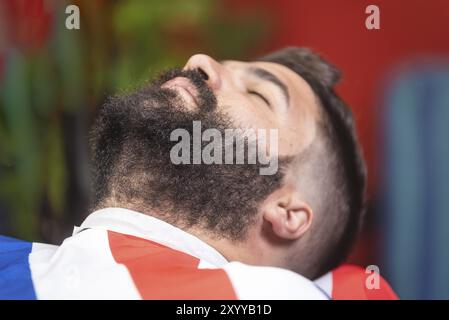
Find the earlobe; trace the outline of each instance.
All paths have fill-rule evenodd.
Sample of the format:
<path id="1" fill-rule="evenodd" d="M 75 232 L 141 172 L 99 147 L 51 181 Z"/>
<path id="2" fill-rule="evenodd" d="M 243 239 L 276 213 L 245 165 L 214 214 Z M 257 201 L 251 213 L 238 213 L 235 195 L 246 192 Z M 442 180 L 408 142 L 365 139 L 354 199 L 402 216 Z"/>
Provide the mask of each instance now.
<path id="1" fill-rule="evenodd" d="M 270 223 L 274 234 L 283 239 L 288 240 L 294 240 L 300 238 L 309 228 L 313 219 L 313 212 L 310 206 L 304 201 L 300 199 L 295 189 L 282 190 L 278 190 L 268 198 L 262 209 L 264 219 Z"/>

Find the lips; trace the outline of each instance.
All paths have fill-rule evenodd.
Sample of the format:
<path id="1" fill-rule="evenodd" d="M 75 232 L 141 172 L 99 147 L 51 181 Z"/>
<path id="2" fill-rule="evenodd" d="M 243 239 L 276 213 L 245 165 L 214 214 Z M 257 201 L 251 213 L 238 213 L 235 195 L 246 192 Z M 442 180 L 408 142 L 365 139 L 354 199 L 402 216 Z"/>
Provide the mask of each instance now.
<path id="1" fill-rule="evenodd" d="M 192 84 L 188 78 L 184 77 L 177 77 L 164 83 L 161 87 L 164 88 L 168 88 L 176 91 L 180 94 L 187 104 L 192 104 L 195 106 L 199 106 L 197 98 L 198 93 L 196 87 Z"/>

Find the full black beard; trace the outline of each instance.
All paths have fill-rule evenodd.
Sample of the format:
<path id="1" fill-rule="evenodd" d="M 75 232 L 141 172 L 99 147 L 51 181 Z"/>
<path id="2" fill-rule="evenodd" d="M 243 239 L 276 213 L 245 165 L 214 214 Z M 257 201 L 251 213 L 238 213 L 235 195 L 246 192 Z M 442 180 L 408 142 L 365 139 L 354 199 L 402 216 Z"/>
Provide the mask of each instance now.
<path id="1" fill-rule="evenodd" d="M 154 215 L 168 222 L 183 228 L 198 226 L 209 231 L 214 237 L 240 240 L 245 237 L 247 228 L 256 218 L 259 206 L 264 199 L 281 185 L 283 174 L 281 170 L 287 160 L 280 160 L 278 173 L 270 176 L 259 174 L 260 164 L 173 164 L 170 159 L 170 150 L 178 142 L 170 140 L 170 135 L 173 130 L 180 128 L 187 130 L 192 136 L 192 121 L 201 121 L 202 129 L 214 128 L 223 133 L 224 129 L 235 128 L 230 118 L 217 110 L 217 100 L 198 71 L 174 69 L 162 74 L 159 79 L 130 94 L 111 98 L 100 109 L 90 135 L 92 152 L 94 195 L 93 210 L 108 206 L 112 203 L 150 215 Z M 199 108 L 194 111 L 187 110 L 183 105 L 183 100 L 171 89 L 161 88 L 161 84 L 178 76 L 187 77 L 196 87 L 198 91 Z"/>

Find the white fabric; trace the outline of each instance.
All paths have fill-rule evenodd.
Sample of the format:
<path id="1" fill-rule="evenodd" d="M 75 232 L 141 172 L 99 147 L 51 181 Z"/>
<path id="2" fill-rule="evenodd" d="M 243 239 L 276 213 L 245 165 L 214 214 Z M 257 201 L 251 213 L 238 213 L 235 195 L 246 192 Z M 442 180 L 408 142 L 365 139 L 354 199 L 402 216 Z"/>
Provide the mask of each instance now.
<path id="1" fill-rule="evenodd" d="M 229 263 L 218 251 L 198 238 L 156 218 L 122 208 L 107 208 L 92 213 L 79 227 L 75 227 L 73 235 L 65 240 L 59 247 L 34 243 L 29 259 L 31 273 L 37 297 L 41 299 L 139 299 L 140 295 L 125 265 L 116 263 L 110 249 L 107 230 L 153 241 L 195 257 L 200 260 L 198 268 L 219 268 L 225 271 L 239 299 L 328 299 L 313 282 L 293 272 L 281 268 L 251 266 L 236 262 Z"/>
<path id="2" fill-rule="evenodd" d="M 90 230 L 75 235 L 65 240 L 61 246 L 54 248 L 44 245 L 38 245 L 34 244 L 29 259 L 30 267 L 35 291 L 38 299 L 139 299 L 140 296 L 125 266 L 116 263 L 109 249 L 107 232 L 103 230 Z"/>

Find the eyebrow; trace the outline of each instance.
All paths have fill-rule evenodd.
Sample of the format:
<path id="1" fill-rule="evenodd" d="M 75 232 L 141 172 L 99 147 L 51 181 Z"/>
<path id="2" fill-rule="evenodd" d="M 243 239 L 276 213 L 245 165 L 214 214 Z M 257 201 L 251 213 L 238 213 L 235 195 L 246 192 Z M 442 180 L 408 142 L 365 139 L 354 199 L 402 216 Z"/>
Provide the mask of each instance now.
<path id="1" fill-rule="evenodd" d="M 249 72 L 254 75 L 263 80 L 265 80 L 271 82 L 277 86 L 282 92 L 286 101 L 288 107 L 289 103 L 289 94 L 287 86 L 276 76 L 272 73 L 264 69 L 257 67 L 251 67 L 250 69 L 249 67 Z"/>

